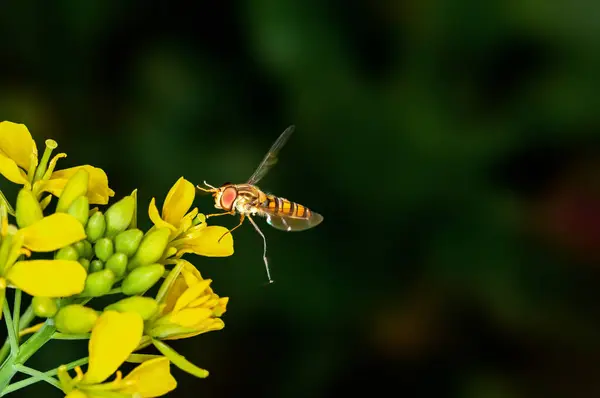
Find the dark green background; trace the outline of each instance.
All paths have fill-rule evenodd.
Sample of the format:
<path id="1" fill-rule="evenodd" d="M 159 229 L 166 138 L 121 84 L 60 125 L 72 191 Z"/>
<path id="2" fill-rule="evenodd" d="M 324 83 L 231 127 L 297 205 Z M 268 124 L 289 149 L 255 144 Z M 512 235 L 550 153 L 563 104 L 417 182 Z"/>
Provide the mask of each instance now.
<path id="1" fill-rule="evenodd" d="M 145 211 L 152 195 L 161 204 L 169 188 L 181 175 L 195 183 L 245 182 L 276 137 L 291 123 L 298 127 L 275 168 L 261 183 L 261 188 L 308 206 L 326 217 L 322 226 L 304 233 L 283 233 L 264 225 L 275 284 L 267 286 L 262 260 L 262 241 L 249 224 L 234 233 L 236 255 L 226 259 L 191 258 L 219 295 L 231 297 L 223 330 L 172 344 L 189 359 L 212 372 L 207 380 L 198 380 L 174 369 L 179 385 L 172 397 L 335 397 L 355 393 L 418 397 L 588 397 L 600 394 L 600 272 L 600 167 L 598 146 L 600 51 L 600 3 L 527 1 L 297 1 L 201 2 L 33 1 L 0 2 L 0 119 L 26 123 L 40 146 L 51 136 L 69 156 L 60 167 L 89 163 L 104 169 L 119 198 L 138 188 L 144 227 L 150 226 Z M 45 370 L 84 354 L 85 343 L 50 344 L 31 364 Z M 49 386 L 40 385 L 13 396 L 60 395 Z M 211 198 L 197 196 L 196 205 L 204 212 L 213 212 Z M 237 222 L 233 217 L 214 220 L 231 228 Z"/>

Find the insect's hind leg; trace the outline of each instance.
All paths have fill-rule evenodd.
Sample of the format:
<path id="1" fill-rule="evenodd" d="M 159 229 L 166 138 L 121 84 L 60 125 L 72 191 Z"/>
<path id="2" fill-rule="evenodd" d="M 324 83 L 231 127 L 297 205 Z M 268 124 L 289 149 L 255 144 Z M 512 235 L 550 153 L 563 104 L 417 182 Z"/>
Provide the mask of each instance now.
<path id="1" fill-rule="evenodd" d="M 262 232 L 258 226 L 255 222 L 252 217 L 248 216 L 249 221 L 251 222 L 256 231 L 260 234 L 263 239 L 264 248 L 263 249 L 263 258 L 269 283 L 273 283 L 274 282 L 271 277 L 270 272 L 267 255 L 266 256 L 267 250 L 267 243 L 265 235 Z"/>

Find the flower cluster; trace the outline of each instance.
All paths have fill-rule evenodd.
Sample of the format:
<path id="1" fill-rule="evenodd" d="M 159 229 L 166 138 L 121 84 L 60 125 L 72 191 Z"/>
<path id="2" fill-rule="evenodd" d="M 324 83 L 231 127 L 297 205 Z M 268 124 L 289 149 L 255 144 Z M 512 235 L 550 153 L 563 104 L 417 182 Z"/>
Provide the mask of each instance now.
<path id="1" fill-rule="evenodd" d="M 224 328 L 221 317 L 226 311 L 228 298 L 218 296 L 211 288 L 212 280 L 203 278 L 193 264 L 181 257 L 187 253 L 216 257 L 233 255 L 233 239 L 224 227 L 207 225 L 205 216 L 192 207 L 195 196 L 195 186 L 182 177 L 170 189 L 159 213 L 154 197 L 147 211 L 153 226 L 146 232 L 137 227 L 137 190 L 102 210 L 91 205 L 106 205 L 115 194 L 108 186 L 108 179 L 103 170 L 89 165 L 57 170 L 57 161 L 67 155 L 60 153 L 51 158 L 56 142 L 48 139 L 41 160 L 34 141 L 25 125 L 2 121 L 0 125 L 0 172 L 6 179 L 21 186 L 14 207 L 0 192 L 0 302 L 8 332 L 8 339 L 0 350 L 0 396 L 40 381 L 45 381 L 62 390 L 68 398 L 121 397 L 158 397 L 175 389 L 177 384 L 170 372 L 171 364 L 197 377 L 206 377 L 208 372 L 190 362 L 170 347 L 165 341 L 186 338 Z M 24 364 L 41 346 L 51 339 L 89 339 L 89 356 L 43 373 Z M 140 364 L 124 378 L 119 369 L 125 361 Z M 115 299 L 101 309 L 89 301 L 106 296 Z M 22 293 L 32 296 L 31 304 L 25 311 L 21 311 Z M 29 378 L 10 384 L 17 371 L 28 374 Z M 8 303 L 8 289 L 15 290 L 12 312 Z M 154 346 L 157 354 L 142 354 L 138 351 Z"/>

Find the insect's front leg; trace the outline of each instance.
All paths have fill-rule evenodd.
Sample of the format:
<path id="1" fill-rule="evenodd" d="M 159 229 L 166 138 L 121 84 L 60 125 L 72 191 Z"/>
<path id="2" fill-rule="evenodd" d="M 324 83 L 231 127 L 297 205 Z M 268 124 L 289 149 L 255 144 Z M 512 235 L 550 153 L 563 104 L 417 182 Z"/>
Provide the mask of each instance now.
<path id="1" fill-rule="evenodd" d="M 236 211 L 232 210 L 231 211 L 220 213 L 211 214 L 207 215 L 206 216 L 207 219 L 211 217 L 226 215 L 234 215 Z"/>

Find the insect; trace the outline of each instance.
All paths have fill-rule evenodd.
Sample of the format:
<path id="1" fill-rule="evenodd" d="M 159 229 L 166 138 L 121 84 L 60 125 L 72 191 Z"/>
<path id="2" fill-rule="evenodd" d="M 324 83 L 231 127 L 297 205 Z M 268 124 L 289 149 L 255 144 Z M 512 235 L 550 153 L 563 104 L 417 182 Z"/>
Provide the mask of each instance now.
<path id="1" fill-rule="evenodd" d="M 263 258 L 269 283 L 272 283 L 267 256 L 267 242 L 265 236 L 254 220 L 253 216 L 265 217 L 268 224 L 277 229 L 285 231 L 302 231 L 315 227 L 323 221 L 323 216 L 302 205 L 280 197 L 266 193 L 256 186 L 267 173 L 277 162 L 279 152 L 286 143 L 295 129 L 294 125 L 290 126 L 278 138 L 271 147 L 262 161 L 245 184 L 235 184 L 227 183 L 218 188 L 204 182 L 205 188 L 198 185 L 198 189 L 212 194 L 215 201 L 215 208 L 224 210 L 224 213 L 211 214 L 206 217 L 240 214 L 240 223 L 221 237 L 221 238 L 241 226 L 246 218 L 250 221 L 255 229 L 261 236 L 263 240 Z"/>

